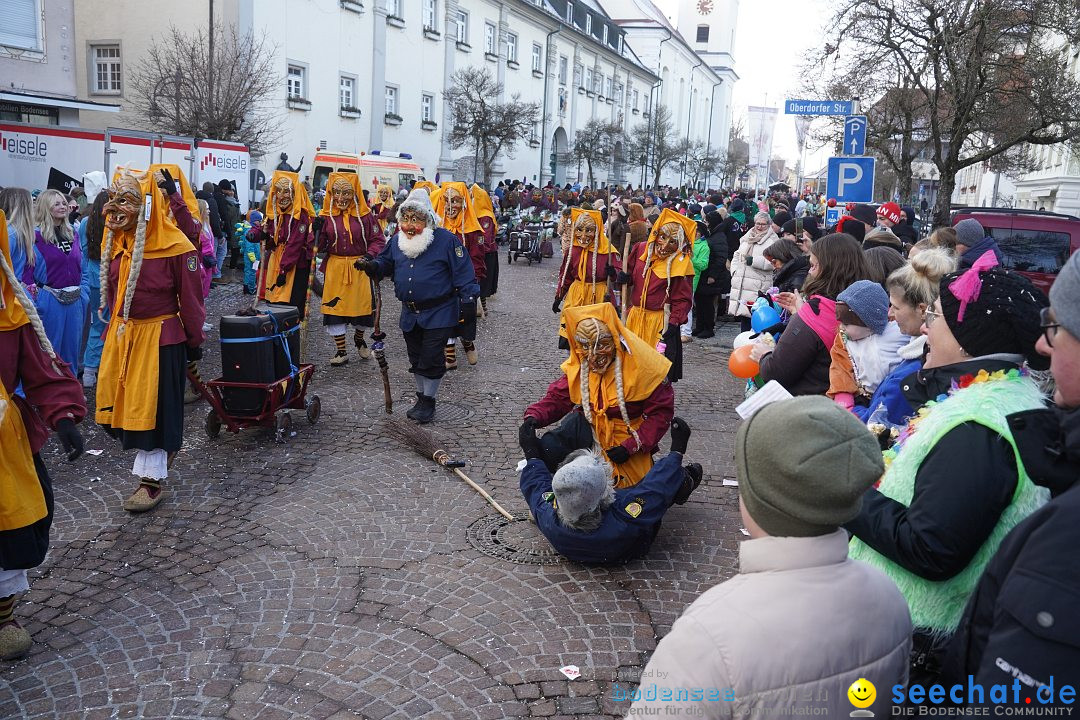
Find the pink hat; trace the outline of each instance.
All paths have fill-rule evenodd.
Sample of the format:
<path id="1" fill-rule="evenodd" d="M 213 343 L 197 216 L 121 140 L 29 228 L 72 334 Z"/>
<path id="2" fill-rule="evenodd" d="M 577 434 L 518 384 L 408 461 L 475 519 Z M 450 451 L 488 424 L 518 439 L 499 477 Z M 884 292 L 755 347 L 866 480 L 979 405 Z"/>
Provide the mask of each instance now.
<path id="1" fill-rule="evenodd" d="M 900 215 L 901 209 L 895 202 L 887 202 L 877 208 L 876 212 L 878 216 L 896 224 L 900 222 Z"/>

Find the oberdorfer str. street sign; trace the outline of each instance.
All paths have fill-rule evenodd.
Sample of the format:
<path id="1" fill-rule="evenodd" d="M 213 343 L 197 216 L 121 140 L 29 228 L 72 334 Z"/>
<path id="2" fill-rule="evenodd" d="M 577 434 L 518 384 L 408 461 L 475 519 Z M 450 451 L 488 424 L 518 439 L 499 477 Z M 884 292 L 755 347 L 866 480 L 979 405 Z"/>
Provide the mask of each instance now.
<path id="1" fill-rule="evenodd" d="M 785 114 L 800 115 L 841 115 L 845 116 L 853 114 L 853 101 L 843 100 L 785 100 Z"/>

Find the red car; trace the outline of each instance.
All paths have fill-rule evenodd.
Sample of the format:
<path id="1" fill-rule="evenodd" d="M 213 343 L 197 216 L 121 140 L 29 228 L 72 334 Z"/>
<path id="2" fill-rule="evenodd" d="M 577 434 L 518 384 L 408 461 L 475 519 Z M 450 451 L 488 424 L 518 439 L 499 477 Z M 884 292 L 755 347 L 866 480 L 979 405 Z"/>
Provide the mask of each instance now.
<path id="1" fill-rule="evenodd" d="M 1004 257 L 1004 266 L 1028 276 L 1035 285 L 1047 293 L 1060 269 L 1072 253 L 1080 249 L 1080 217 L 1043 211 L 1003 208 L 961 207 L 952 209 L 952 225 L 968 217 L 976 219 L 999 246 Z"/>

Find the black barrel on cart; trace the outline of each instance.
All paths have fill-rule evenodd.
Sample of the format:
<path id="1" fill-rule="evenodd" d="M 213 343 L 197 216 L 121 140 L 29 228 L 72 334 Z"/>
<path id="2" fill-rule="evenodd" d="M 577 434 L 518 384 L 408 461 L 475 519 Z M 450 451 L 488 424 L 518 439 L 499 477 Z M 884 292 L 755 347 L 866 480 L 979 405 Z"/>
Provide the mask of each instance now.
<path id="1" fill-rule="evenodd" d="M 220 318 L 220 329 L 222 368 L 222 379 L 226 382 L 268 384 L 294 374 L 299 361 L 299 312 L 294 306 L 266 304 L 256 307 L 257 314 L 252 316 L 226 315 Z M 233 415 L 256 415 L 262 410 L 266 396 L 266 389 L 225 387 L 222 393 L 226 410 Z"/>

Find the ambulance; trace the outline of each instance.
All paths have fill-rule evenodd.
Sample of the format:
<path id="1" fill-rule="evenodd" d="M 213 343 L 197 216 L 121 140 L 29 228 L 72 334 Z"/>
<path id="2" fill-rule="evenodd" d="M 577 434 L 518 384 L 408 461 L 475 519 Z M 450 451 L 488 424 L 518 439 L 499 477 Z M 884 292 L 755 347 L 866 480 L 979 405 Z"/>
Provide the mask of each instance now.
<path id="1" fill-rule="evenodd" d="M 359 173 L 362 187 L 372 193 L 380 183 L 388 185 L 396 192 L 401 189 L 409 190 L 413 182 L 424 178 L 423 170 L 412 158 L 411 154 L 376 150 L 366 153 L 352 153 L 318 150 L 315 154 L 311 179 L 313 192 L 325 190 L 330 172 L 344 172 Z"/>

